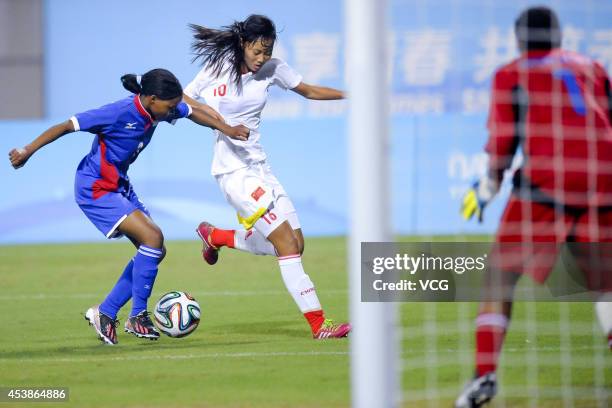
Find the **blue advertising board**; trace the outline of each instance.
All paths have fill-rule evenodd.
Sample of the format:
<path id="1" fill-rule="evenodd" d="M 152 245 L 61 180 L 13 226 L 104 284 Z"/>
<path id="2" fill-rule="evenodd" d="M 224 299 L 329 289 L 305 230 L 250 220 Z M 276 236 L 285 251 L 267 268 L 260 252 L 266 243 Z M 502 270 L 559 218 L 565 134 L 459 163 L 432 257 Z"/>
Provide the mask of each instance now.
<path id="1" fill-rule="evenodd" d="M 397 0 L 389 2 L 388 76 L 391 92 L 391 138 L 389 162 L 392 189 L 393 229 L 400 234 L 428 234 L 493 233 L 508 192 L 507 186 L 487 212 L 484 224 L 466 223 L 459 216 L 460 196 L 485 169 L 487 159 L 482 149 L 487 137 L 485 126 L 491 76 L 495 69 L 517 55 L 513 29 L 514 19 L 531 1 L 443 0 L 415 1 Z M 215 3 L 191 0 L 174 3 L 159 1 L 125 1 L 85 2 L 77 0 L 46 0 L 44 9 L 45 37 L 45 119 L 25 121 L 0 121 L 0 152 L 22 146 L 53 124 L 66 120 L 73 114 L 126 96 L 119 79 L 124 73 L 142 73 L 157 66 L 172 70 L 185 86 L 200 69 L 191 62 L 189 22 L 218 28 L 253 13 L 267 14 L 275 21 L 280 37 L 273 51 L 303 75 L 305 82 L 343 88 L 352 81 L 366 81 L 370 79 L 345 77 L 343 2 L 316 0 L 298 3 L 275 0 L 257 3 L 242 1 Z M 294 201 L 306 235 L 339 235 L 347 233 L 348 134 L 346 123 L 347 101 L 308 101 L 294 93 L 272 89 L 261 126 L 262 140 L 273 169 Z M 152 142 L 132 167 L 129 173 L 135 189 L 169 239 L 193 239 L 195 226 L 204 219 L 224 227 L 238 227 L 232 208 L 226 203 L 209 171 L 213 144 L 212 132 L 187 120 L 173 126 L 160 124 Z M 0 167 L 0 243 L 100 240 L 104 237 L 84 217 L 73 200 L 73 179 L 76 166 L 91 146 L 92 134 L 75 132 L 40 150 L 25 167 L 15 172 L 6 160 Z M 599 59 L 610 70 L 612 66 L 612 3 L 606 0 L 578 1 L 538 1 L 555 7 L 563 24 L 564 46 Z"/>

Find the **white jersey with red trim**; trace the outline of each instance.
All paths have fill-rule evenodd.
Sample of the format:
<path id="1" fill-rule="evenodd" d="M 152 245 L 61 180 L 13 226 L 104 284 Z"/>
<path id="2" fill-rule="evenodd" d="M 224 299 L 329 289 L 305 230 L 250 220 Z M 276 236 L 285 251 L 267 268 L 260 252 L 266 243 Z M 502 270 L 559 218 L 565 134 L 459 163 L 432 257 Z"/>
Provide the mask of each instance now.
<path id="1" fill-rule="evenodd" d="M 295 88 L 302 80 L 302 76 L 296 72 L 285 62 L 277 58 L 272 58 L 255 73 L 250 72 L 241 76 L 242 88 L 240 92 L 232 80 L 230 70 L 224 70 L 217 78 L 212 74 L 210 69 L 205 66 L 184 90 L 185 94 L 192 98 L 205 103 L 220 113 L 228 124 L 232 126 L 242 124 L 250 129 L 249 141 L 240 141 L 230 138 L 219 131 L 215 131 L 217 137 L 211 171 L 213 175 L 225 174 L 265 160 L 266 155 L 259 141 L 260 137 L 259 128 L 261 114 L 267 101 L 268 90 L 270 86 L 276 85 L 286 90 Z"/>

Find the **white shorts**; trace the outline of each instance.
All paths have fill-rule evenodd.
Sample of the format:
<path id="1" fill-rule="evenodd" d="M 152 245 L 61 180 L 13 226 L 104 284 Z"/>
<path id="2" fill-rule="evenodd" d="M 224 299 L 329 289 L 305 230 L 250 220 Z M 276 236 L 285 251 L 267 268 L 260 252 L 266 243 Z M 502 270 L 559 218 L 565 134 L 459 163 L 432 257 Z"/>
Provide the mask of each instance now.
<path id="1" fill-rule="evenodd" d="M 239 222 L 247 229 L 254 228 L 266 237 L 285 221 L 288 221 L 293 230 L 299 229 L 300 225 L 295 208 L 283 187 L 274 175 L 266 162 L 260 162 L 247 167 L 239 169 L 233 172 L 215 176 L 220 188 L 229 204 L 237 211 Z"/>

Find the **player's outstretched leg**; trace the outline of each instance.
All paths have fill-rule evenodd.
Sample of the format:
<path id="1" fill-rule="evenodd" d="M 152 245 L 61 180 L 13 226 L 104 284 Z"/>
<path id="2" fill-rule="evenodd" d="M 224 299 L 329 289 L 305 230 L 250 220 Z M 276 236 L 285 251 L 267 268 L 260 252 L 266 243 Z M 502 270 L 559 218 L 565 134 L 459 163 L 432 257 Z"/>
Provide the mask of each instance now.
<path id="1" fill-rule="evenodd" d="M 277 254 L 273 244 L 262 234 L 254 228 L 249 230 L 239 230 L 233 231 L 234 233 L 233 245 L 232 247 L 239 250 L 257 255 L 263 255 L 276 256 Z"/>
<path id="2" fill-rule="evenodd" d="M 84 315 L 85 318 L 94 329 L 98 335 L 99 339 L 105 343 L 105 344 L 114 345 L 118 343 L 116 332 L 116 325 L 118 324 L 118 320 L 112 318 L 99 311 L 99 306 L 96 305 L 89 308 Z"/>
<path id="3" fill-rule="evenodd" d="M 124 327 L 125 332 L 135 335 L 136 337 L 149 339 L 152 340 L 157 340 L 160 336 L 160 334 L 157 330 L 150 318 L 149 314 L 146 310 L 141 312 L 137 315 L 127 319 Z"/>
<path id="4" fill-rule="evenodd" d="M 497 387 L 496 376 L 494 372 L 492 372 L 476 378 L 475 378 L 467 384 L 455 402 L 455 408 L 477 408 L 482 406 L 491 400 L 496 395 Z"/>
<path id="5" fill-rule="evenodd" d="M 196 231 L 198 235 L 202 240 L 203 244 L 202 254 L 204 259 L 208 264 L 212 265 L 217 262 L 219 251 L 222 247 L 226 247 L 236 249 L 258 255 L 276 255 L 274 247 L 261 233 L 254 229 L 246 230 L 225 230 L 216 227 L 207 222 L 201 222 Z"/>

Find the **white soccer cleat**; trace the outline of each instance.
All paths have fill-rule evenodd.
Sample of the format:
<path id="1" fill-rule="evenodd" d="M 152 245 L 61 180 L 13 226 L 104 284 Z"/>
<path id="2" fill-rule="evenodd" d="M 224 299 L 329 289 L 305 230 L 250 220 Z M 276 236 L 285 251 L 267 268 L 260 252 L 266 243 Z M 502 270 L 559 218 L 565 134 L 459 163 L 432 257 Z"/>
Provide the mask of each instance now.
<path id="1" fill-rule="evenodd" d="M 492 399 L 496 395 L 497 391 L 496 374 L 492 372 L 474 379 L 467 384 L 455 402 L 455 408 L 477 408 L 481 407 Z"/>

